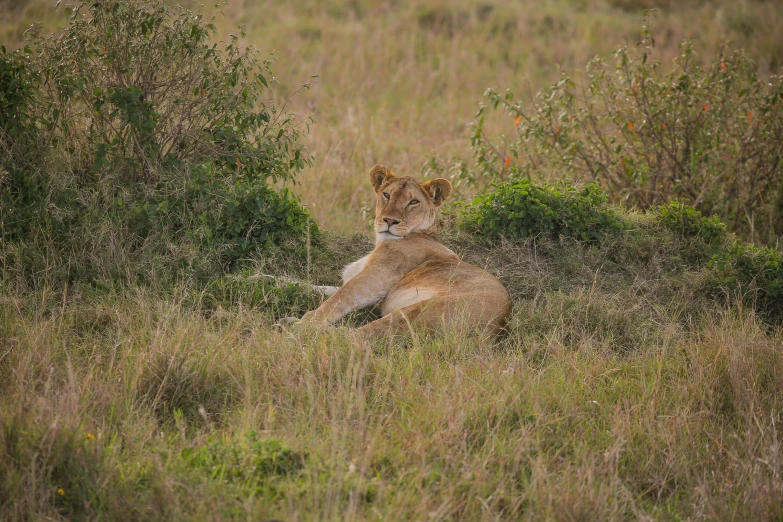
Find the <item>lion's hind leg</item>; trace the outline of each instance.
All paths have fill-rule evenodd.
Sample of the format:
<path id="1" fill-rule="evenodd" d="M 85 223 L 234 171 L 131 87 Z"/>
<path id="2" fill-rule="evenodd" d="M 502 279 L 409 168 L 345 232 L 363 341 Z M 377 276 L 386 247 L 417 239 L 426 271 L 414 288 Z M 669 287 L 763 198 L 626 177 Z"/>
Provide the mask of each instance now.
<path id="1" fill-rule="evenodd" d="M 424 327 L 430 329 L 435 328 L 444 323 L 441 303 L 435 303 L 442 298 L 435 297 L 393 311 L 378 319 L 359 328 L 360 334 L 366 338 L 374 338 L 386 336 L 393 336 L 409 334 L 416 329 Z"/>
<path id="2" fill-rule="evenodd" d="M 382 317 L 363 326 L 359 330 L 364 337 L 374 337 L 404 335 L 420 330 L 435 331 L 445 328 L 462 328 L 466 326 L 470 329 L 473 322 L 466 310 L 468 303 L 461 301 L 455 301 L 452 296 L 444 295 L 437 295 L 429 299 L 415 303 L 393 311 Z"/>
<path id="3" fill-rule="evenodd" d="M 386 336 L 406 335 L 419 330 L 436 331 L 440 329 L 454 329 L 465 335 L 476 333 L 493 336 L 503 330 L 505 317 L 508 313 L 498 309 L 488 303 L 478 304 L 467 299 L 455 299 L 454 295 L 441 294 L 428 299 L 393 311 L 382 317 L 359 328 L 359 332 L 365 337 L 372 338 Z"/>

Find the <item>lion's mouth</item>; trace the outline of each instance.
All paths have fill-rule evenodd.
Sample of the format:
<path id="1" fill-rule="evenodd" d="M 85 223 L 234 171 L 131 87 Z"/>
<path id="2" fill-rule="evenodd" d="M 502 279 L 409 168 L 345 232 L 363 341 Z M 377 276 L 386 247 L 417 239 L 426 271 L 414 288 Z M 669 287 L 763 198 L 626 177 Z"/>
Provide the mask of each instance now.
<path id="1" fill-rule="evenodd" d="M 397 234 L 391 231 L 390 227 L 384 225 L 380 228 L 376 230 L 377 235 L 387 238 L 392 239 L 396 239 L 404 237 L 403 235 Z"/>

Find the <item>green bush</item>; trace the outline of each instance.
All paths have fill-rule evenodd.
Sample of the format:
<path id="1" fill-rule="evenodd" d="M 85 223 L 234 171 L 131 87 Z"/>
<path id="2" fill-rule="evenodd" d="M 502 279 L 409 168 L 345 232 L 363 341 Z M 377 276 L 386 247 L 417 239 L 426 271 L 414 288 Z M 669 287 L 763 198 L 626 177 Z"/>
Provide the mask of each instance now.
<path id="1" fill-rule="evenodd" d="M 212 21 L 182 8 L 175 12 L 160 1 L 127 0 L 120 2 L 96 2 L 76 8 L 67 29 L 57 37 L 36 40 L 31 64 L 41 81 L 40 116 L 48 131 L 74 154 L 87 154 L 88 166 L 96 172 L 112 166 L 114 178 L 119 173 L 136 180 L 154 176 L 160 168 L 183 163 L 198 164 L 208 160 L 248 178 L 287 180 L 309 160 L 300 143 L 294 115 L 288 114 L 264 98 L 271 77 L 270 60 L 260 60 L 254 48 L 240 46 L 236 35 L 222 48 L 209 40 L 215 29 Z M 89 8 L 89 17 L 80 13 Z"/>
<path id="2" fill-rule="evenodd" d="M 705 217 L 697 210 L 679 201 L 674 201 L 666 205 L 660 205 L 653 213 L 655 223 L 660 225 L 679 235 L 681 239 L 696 239 L 702 241 L 709 246 L 720 246 L 727 238 L 726 226 L 717 216 Z"/>
<path id="3" fill-rule="evenodd" d="M 266 247 L 279 244 L 292 237 L 301 237 L 310 232 L 311 241 L 317 240 L 317 227 L 292 193 L 286 189 L 277 190 L 261 182 L 253 182 L 225 175 L 208 163 L 190 168 L 190 177 L 186 190 L 179 195 L 166 190 L 163 195 L 156 194 L 153 198 L 137 203 L 130 209 L 121 198 L 117 200 L 117 206 L 125 211 L 126 219 L 130 220 L 136 233 L 143 237 L 162 230 L 183 231 L 186 238 L 199 244 L 205 249 L 220 252 L 223 264 L 230 265 L 261 251 Z"/>
<path id="4" fill-rule="evenodd" d="M 724 251 L 715 254 L 709 264 L 712 271 L 709 283 L 713 292 L 727 291 L 731 293 L 739 293 L 745 302 L 751 305 L 767 319 L 776 320 L 783 318 L 783 257 L 780 252 L 768 247 L 760 247 L 736 242 Z"/>
<path id="5" fill-rule="evenodd" d="M 671 232 L 674 236 L 674 242 L 673 246 L 680 258 L 692 266 L 703 267 L 708 260 L 718 251 L 726 245 L 729 235 L 726 230 L 726 226 L 717 216 L 705 217 L 699 211 L 688 205 L 676 200 L 666 205 L 661 205 L 649 212 L 653 218 L 653 224 Z"/>
<path id="6" fill-rule="evenodd" d="M 223 210 L 216 225 L 216 230 L 224 239 L 226 246 L 225 255 L 230 259 L 235 260 L 252 254 L 256 247 L 272 244 L 279 244 L 290 236 L 302 236 L 310 228 L 317 230 L 309 216 L 300 205 L 298 200 L 288 190 L 276 191 L 263 184 L 254 184 L 242 183 L 234 186 L 231 195 L 224 200 Z"/>
<path id="7" fill-rule="evenodd" d="M 34 173 L 19 169 L 11 168 L 5 169 L 0 165 L 0 240 L 12 240 L 24 237 L 28 234 L 29 229 L 37 214 L 37 208 L 44 195 L 44 191 Z"/>
<path id="8" fill-rule="evenodd" d="M 0 240 L 9 236 L 15 237 L 23 235 L 32 218 L 31 206 L 40 196 L 41 189 L 39 180 L 30 172 L 20 167 L 30 161 L 30 144 L 28 139 L 34 132 L 33 109 L 37 87 L 35 78 L 26 61 L 27 54 L 22 52 L 8 53 L 4 47 L 0 45 Z"/>
<path id="9" fill-rule="evenodd" d="M 530 179 L 520 178 L 495 186 L 495 191 L 482 194 L 476 197 L 461 217 L 460 225 L 467 230 L 479 233 L 488 238 L 524 239 L 529 237 L 552 236 L 567 236 L 586 241 L 593 241 L 608 233 L 615 233 L 623 229 L 623 222 L 615 210 L 607 205 L 606 194 L 595 184 L 589 184 L 580 189 L 563 182 L 552 185 L 546 183 L 534 184 Z"/>
<path id="10" fill-rule="evenodd" d="M 588 64 L 580 81 L 565 76 L 549 90 L 540 92 L 531 103 L 519 100 L 513 92 L 487 91 L 488 104 L 479 110 L 472 140 L 477 172 L 461 171 L 467 179 L 495 181 L 523 175 L 530 176 L 548 173 L 602 183 L 613 199 L 638 208 L 650 208 L 678 198 L 708 215 L 718 215 L 732 230 L 753 241 L 774 241 L 783 230 L 780 196 L 783 162 L 783 77 L 775 75 L 763 82 L 757 72 L 757 66 L 741 51 L 725 51 L 702 67 L 689 42 L 683 43 L 681 56 L 668 68 L 656 60 L 653 35 L 645 28 L 641 44 L 636 49 L 619 48 L 610 59 L 596 58 Z M 517 127 L 513 136 L 492 137 L 485 128 L 485 119 L 491 110 L 499 107 L 510 115 Z"/>
<path id="11" fill-rule="evenodd" d="M 86 3 L 75 9 L 68 27 L 59 35 L 47 38 L 35 36 L 24 53 L 0 54 L 0 88 L 18 109 L 0 109 L 0 123 L 23 121 L 37 138 L 25 147 L 8 147 L 0 160 L 0 241 L 25 246 L 6 249 L 15 255 L 0 256 L 3 274 L 23 273 L 38 262 L 68 267 L 68 277 L 107 278 L 140 282 L 141 266 L 157 259 L 156 266 L 147 266 L 145 278 L 164 278 L 159 261 L 168 266 L 167 279 L 190 278 L 193 271 L 200 272 L 198 280 L 210 280 L 273 244 L 317 232 L 305 209 L 289 191 L 276 188 L 271 184 L 294 179 L 311 158 L 300 140 L 307 124 L 270 101 L 271 60 L 259 60 L 257 50 L 241 47 L 236 36 L 223 46 L 210 42 L 215 25 L 189 10 L 168 8 L 161 0 Z"/>
<path id="12" fill-rule="evenodd" d="M 231 482 L 239 482 L 245 484 L 256 485 L 275 476 L 283 476 L 295 474 L 303 468 L 307 458 L 306 453 L 294 451 L 276 440 L 260 438 L 255 431 L 249 431 L 243 440 L 235 441 L 225 438 L 214 438 L 208 441 L 206 445 L 195 448 L 187 448 L 182 451 L 182 459 L 192 468 L 202 470 L 212 479 L 218 478 Z"/>

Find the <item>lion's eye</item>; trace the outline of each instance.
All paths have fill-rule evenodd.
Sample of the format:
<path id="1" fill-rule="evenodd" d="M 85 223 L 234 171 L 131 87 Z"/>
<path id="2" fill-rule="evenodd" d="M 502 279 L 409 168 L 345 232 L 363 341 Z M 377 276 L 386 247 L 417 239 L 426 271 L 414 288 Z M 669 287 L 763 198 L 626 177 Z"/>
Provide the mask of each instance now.
<path id="1" fill-rule="evenodd" d="M 385 199 L 389 199 L 390 197 L 391 196 L 387 193 L 385 192 L 384 191 L 383 196 Z"/>
<path id="2" fill-rule="evenodd" d="M 409 202 L 409 205 L 415 205 L 419 203 L 419 200 L 414 199 Z"/>

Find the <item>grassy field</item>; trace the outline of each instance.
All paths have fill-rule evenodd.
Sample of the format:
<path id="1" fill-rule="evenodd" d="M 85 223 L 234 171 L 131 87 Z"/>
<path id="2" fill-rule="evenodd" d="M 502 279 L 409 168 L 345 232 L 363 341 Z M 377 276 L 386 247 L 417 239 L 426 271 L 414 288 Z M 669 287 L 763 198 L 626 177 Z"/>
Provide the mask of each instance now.
<path id="1" fill-rule="evenodd" d="M 706 269 L 687 263 L 676 237 L 652 227 L 642 236 L 591 247 L 566 240 L 477 248 L 470 238 L 448 231 L 444 239 L 467 259 L 498 274 L 516 299 L 509 336 L 496 342 L 462 337 L 451 330 L 403 341 L 362 344 L 350 328 L 290 333 L 276 329 L 270 316 L 246 298 L 254 283 L 235 277 L 235 294 L 223 304 L 186 288 L 167 297 L 138 287 L 113 296 L 87 288 L 25 297 L 2 295 L 0 371 L 0 512 L 5 520 L 33 518 L 323 520 L 778 520 L 783 499 L 780 443 L 783 400 L 783 338 L 740 305 L 725 309 L 702 289 Z M 320 282 L 337 282 L 333 262 L 353 257 L 370 246 L 360 240 L 334 237 L 313 263 Z"/>
<path id="2" fill-rule="evenodd" d="M 682 38 L 691 36 L 701 54 L 713 58 L 727 36 L 757 60 L 762 76 L 781 70 L 783 51 L 783 7 L 777 2 L 601 0 L 354 2 L 296 0 L 289 2 L 229 2 L 217 16 L 220 36 L 244 23 L 247 41 L 277 56 L 275 97 L 284 101 L 315 74 L 318 81 L 292 98 L 288 107 L 301 116 L 315 116 L 306 144 L 316 157 L 294 186 L 324 232 L 304 249 L 271 249 L 253 259 L 244 272 L 224 274 L 205 287 L 188 280 L 164 285 L 160 261 L 143 255 L 152 235 L 132 252 L 122 250 L 121 231 L 93 228 L 102 245 L 71 245 L 78 255 L 39 255 L 31 266 L 33 242 L 0 245 L 0 520 L 519 520 L 783 520 L 783 335 L 775 322 L 753 308 L 754 296 L 722 290 L 702 243 L 641 213 L 618 210 L 627 226 L 617 234 L 590 243 L 562 237 L 486 243 L 455 226 L 456 212 L 447 209 L 441 224 L 442 240 L 466 260 L 496 273 L 515 299 L 508 335 L 496 341 L 462 337 L 455 331 L 413 332 L 409 339 L 363 344 L 350 326 L 368 319 L 357 313 L 336 329 L 287 331 L 275 325 L 277 317 L 318 305 L 317 297 L 298 291 L 284 295 L 250 274 L 269 273 L 337 285 L 341 267 L 372 249 L 366 211 L 373 195 L 365 174 L 374 162 L 424 177 L 445 174 L 452 159 L 470 160 L 470 122 L 488 86 L 535 92 L 558 78 L 560 69 L 577 70 L 593 55 L 637 42 L 644 7 L 660 6 L 654 23 L 661 60 L 672 59 Z M 23 30 L 37 19 L 52 30 L 65 24 L 64 8 L 47 1 L 0 1 L 0 37 L 8 47 L 20 46 Z M 73 282 L 56 276 L 79 268 L 58 266 L 70 258 L 106 271 Z M 186 246 L 162 243 L 172 259 Z"/>

